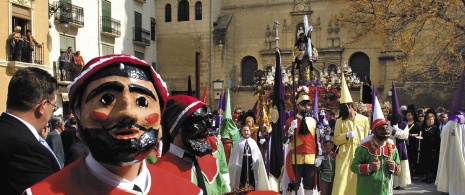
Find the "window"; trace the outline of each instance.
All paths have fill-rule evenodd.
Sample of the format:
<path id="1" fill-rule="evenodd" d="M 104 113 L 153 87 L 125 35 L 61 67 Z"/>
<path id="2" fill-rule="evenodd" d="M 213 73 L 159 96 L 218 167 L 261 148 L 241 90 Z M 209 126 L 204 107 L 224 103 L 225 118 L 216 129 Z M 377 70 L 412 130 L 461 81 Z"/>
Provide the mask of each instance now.
<path id="1" fill-rule="evenodd" d="M 106 0 L 102 0 L 102 30 L 105 32 L 112 32 L 111 15 L 111 2 L 110 2 Z"/>
<path id="2" fill-rule="evenodd" d="M 178 21 L 189 21 L 189 2 L 186 0 L 181 0 L 178 5 Z"/>
<path id="3" fill-rule="evenodd" d="M 79 49 L 75 47 L 75 39 L 76 38 L 67 36 L 61 35 L 60 36 L 60 53 L 68 50 L 68 47 L 72 47 L 74 52 Z M 59 53 L 58 55 L 60 55 Z"/>
<path id="4" fill-rule="evenodd" d="M 156 23 L 154 18 L 151 18 L 151 40 L 154 41 L 155 41 L 155 27 Z"/>
<path id="5" fill-rule="evenodd" d="M 202 2 L 198 1 L 197 3 L 196 1 L 195 8 L 195 20 L 202 20 Z"/>
<path id="6" fill-rule="evenodd" d="M 165 9 L 165 22 L 171 22 L 171 4 L 166 4 Z"/>
<path id="7" fill-rule="evenodd" d="M 331 74 L 332 71 L 334 74 L 337 74 L 337 66 L 334 64 L 330 64 L 327 69 L 327 71 L 328 75 Z"/>
<path id="8" fill-rule="evenodd" d="M 257 61 L 254 57 L 250 56 L 246 56 L 248 57 L 243 58 L 241 68 L 242 85 L 254 85 L 254 76 L 256 70 L 257 72 L 258 65 Z"/>
<path id="9" fill-rule="evenodd" d="M 110 45 L 102 44 L 102 56 L 107 55 L 114 54 L 114 47 Z"/>
<path id="10" fill-rule="evenodd" d="M 356 73 L 356 76 L 360 78 L 361 82 L 365 80 L 365 76 L 370 76 L 370 62 L 369 58 L 366 54 L 359 52 L 352 55 L 349 62 L 349 65 L 354 73 Z"/>
<path id="11" fill-rule="evenodd" d="M 142 14 L 138 12 L 134 12 L 135 20 L 135 27 L 142 27 Z"/>
<path id="12" fill-rule="evenodd" d="M 142 60 L 144 60 L 144 53 L 135 51 L 134 54 L 134 56 Z"/>

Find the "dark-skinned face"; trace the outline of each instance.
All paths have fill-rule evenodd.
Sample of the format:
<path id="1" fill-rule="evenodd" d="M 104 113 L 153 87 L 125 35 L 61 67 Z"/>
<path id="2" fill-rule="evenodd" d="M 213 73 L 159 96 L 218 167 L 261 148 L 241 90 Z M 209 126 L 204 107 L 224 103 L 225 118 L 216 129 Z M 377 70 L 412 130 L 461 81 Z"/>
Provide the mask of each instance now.
<path id="1" fill-rule="evenodd" d="M 375 132 L 374 137 L 375 135 L 377 139 L 381 141 L 386 141 L 389 137 L 389 130 L 388 125 L 384 125 L 380 126 L 375 129 Z"/>
<path id="2" fill-rule="evenodd" d="M 80 136 L 89 148 L 93 156 L 97 161 L 118 166 L 129 166 L 141 161 L 147 156 L 154 147 L 157 141 L 158 131 L 160 127 L 160 105 L 159 98 L 153 84 L 149 81 L 142 80 L 119 76 L 110 76 L 90 82 L 87 86 L 82 96 L 81 105 L 81 115 L 80 119 L 82 130 L 80 128 Z"/>
<path id="3" fill-rule="evenodd" d="M 182 126 L 180 130 L 180 133 L 183 143 L 187 149 L 187 151 L 191 153 L 196 156 L 203 156 L 207 154 L 212 154 L 212 149 L 205 138 L 209 135 L 212 130 L 212 116 L 210 112 L 209 114 L 203 106 L 194 112 L 191 116 L 187 117 Z"/>

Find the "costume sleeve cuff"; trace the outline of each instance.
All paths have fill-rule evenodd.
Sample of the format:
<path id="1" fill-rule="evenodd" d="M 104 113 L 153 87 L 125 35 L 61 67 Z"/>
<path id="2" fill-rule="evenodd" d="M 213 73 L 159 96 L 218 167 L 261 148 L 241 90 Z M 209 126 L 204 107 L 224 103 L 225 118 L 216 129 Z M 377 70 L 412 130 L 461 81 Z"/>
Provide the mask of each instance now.
<path id="1" fill-rule="evenodd" d="M 359 173 L 363 175 L 369 175 L 370 171 L 369 168 L 369 164 L 360 164 L 359 167 Z"/>

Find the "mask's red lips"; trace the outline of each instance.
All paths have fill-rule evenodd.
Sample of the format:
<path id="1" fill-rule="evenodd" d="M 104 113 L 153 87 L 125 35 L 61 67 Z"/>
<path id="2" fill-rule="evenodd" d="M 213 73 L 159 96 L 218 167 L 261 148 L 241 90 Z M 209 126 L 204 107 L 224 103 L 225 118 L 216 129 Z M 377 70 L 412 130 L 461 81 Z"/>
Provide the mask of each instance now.
<path id="1" fill-rule="evenodd" d="M 123 139 L 136 138 L 136 137 L 139 133 L 139 129 L 135 128 L 123 128 L 119 129 L 116 129 L 111 131 L 110 133 L 114 138 L 119 139 Z"/>

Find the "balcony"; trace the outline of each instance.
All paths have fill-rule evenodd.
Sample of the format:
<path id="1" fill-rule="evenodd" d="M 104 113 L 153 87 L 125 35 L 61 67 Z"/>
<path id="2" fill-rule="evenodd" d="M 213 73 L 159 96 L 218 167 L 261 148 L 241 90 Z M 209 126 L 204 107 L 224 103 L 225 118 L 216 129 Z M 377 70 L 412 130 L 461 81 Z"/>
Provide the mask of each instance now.
<path id="1" fill-rule="evenodd" d="M 150 41 L 150 31 L 146 30 L 141 27 L 133 27 L 133 43 L 136 44 L 146 46 L 150 46 L 151 42 Z"/>
<path id="2" fill-rule="evenodd" d="M 147 1 L 145 0 L 134 0 L 140 3 L 145 3 Z"/>
<path id="3" fill-rule="evenodd" d="M 120 37 L 121 33 L 121 22 L 110 17 L 106 16 L 102 16 L 101 19 L 101 33 L 108 36 L 115 37 Z"/>
<path id="4" fill-rule="evenodd" d="M 29 46 L 18 45 L 12 46 L 8 49 L 10 50 L 7 57 L 7 61 L 13 61 L 25 63 L 30 63 L 43 65 L 44 63 L 44 43 L 38 45 L 32 44 L 29 48 Z M 15 55 L 15 47 L 17 47 L 16 49 L 16 53 L 19 54 L 20 52 L 20 55 Z"/>
<path id="5" fill-rule="evenodd" d="M 84 27 L 84 9 L 81 7 L 71 4 L 72 3 L 62 2 L 58 1 L 53 3 L 56 4 L 62 7 L 63 8 L 59 9 L 55 15 L 55 21 L 62 22 L 66 22 L 75 27 L 80 28 Z"/>

